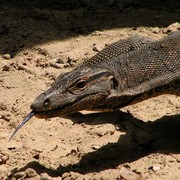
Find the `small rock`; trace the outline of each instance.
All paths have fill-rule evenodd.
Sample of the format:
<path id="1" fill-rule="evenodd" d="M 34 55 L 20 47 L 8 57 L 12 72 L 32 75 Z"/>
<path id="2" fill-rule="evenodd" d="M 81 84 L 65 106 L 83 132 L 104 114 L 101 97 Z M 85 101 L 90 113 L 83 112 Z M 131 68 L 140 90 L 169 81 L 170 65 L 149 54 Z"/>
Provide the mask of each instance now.
<path id="1" fill-rule="evenodd" d="M 9 156 L 4 154 L 0 153 L 0 164 L 6 164 L 6 163 L 9 158 Z"/>
<path id="2" fill-rule="evenodd" d="M 73 67 L 75 64 L 77 60 L 73 59 L 75 58 L 68 57 L 67 59 L 67 63 L 71 66 Z"/>
<path id="3" fill-rule="evenodd" d="M 63 66 L 63 68 L 67 68 L 71 66 L 67 63 L 66 62 Z"/>
<path id="4" fill-rule="evenodd" d="M 7 64 L 3 66 L 2 71 L 9 71 L 10 70 L 10 66 L 11 65 Z"/>
<path id="5" fill-rule="evenodd" d="M 36 176 L 37 174 L 35 170 L 31 168 L 29 168 L 25 170 L 26 176 L 27 178 L 31 178 Z"/>
<path id="6" fill-rule="evenodd" d="M 0 110 L 5 111 L 7 109 L 7 105 L 5 103 L 1 102 L 0 103 Z"/>
<path id="7" fill-rule="evenodd" d="M 160 32 L 160 28 L 156 27 L 154 28 L 152 28 L 152 32 L 155 34 L 159 34 Z"/>
<path id="8" fill-rule="evenodd" d="M 79 173 L 73 172 L 72 171 L 68 174 L 70 174 L 70 179 L 77 179 L 79 177 Z"/>
<path id="9" fill-rule="evenodd" d="M 95 150 L 99 149 L 101 146 L 99 145 L 92 145 L 92 149 Z"/>
<path id="10" fill-rule="evenodd" d="M 22 54 L 27 55 L 28 55 L 28 51 L 27 51 Z"/>
<path id="11" fill-rule="evenodd" d="M 93 135 L 101 137 L 107 134 L 108 134 L 108 130 L 101 128 L 97 128 L 95 129 L 94 129 L 90 131 L 89 132 L 90 135 Z"/>
<path id="12" fill-rule="evenodd" d="M 33 74 L 34 76 L 35 73 L 33 69 L 25 66 L 23 65 L 18 64 L 18 65 L 17 69 L 20 70 L 22 70 L 30 74 Z"/>
<path id="13" fill-rule="evenodd" d="M 153 171 L 156 171 L 160 169 L 160 166 L 153 165 L 155 166 L 152 167 Z"/>
<path id="14" fill-rule="evenodd" d="M 9 54 L 5 54 L 4 53 L 3 58 L 7 60 L 11 59 L 11 55 Z"/>
<path id="15" fill-rule="evenodd" d="M 56 151 L 58 147 L 58 145 L 57 145 L 54 147 L 53 148 L 51 151 Z"/>
<path id="16" fill-rule="evenodd" d="M 160 169 L 160 166 L 158 165 L 154 165 L 152 166 L 148 169 L 152 169 L 154 172 Z"/>
<path id="17" fill-rule="evenodd" d="M 93 51 L 99 52 L 99 51 L 95 45 L 93 48 Z"/>
<path id="18" fill-rule="evenodd" d="M 18 172 L 14 174 L 13 177 L 17 179 L 24 178 L 26 176 L 25 172 Z"/>
<path id="19" fill-rule="evenodd" d="M 70 175 L 68 172 L 66 172 L 62 174 L 62 179 L 68 178 Z"/>
<path id="20" fill-rule="evenodd" d="M 64 62 L 62 58 L 58 58 L 56 61 L 56 63 L 61 64 L 65 63 Z"/>
<path id="21" fill-rule="evenodd" d="M 120 176 L 125 179 L 130 180 L 141 180 L 142 178 L 140 175 L 124 167 L 121 167 L 120 172 Z"/>
<path id="22" fill-rule="evenodd" d="M 64 66 L 64 64 L 53 63 L 49 63 L 51 67 L 58 69 L 62 69 Z"/>
<path id="23" fill-rule="evenodd" d="M 6 120 L 4 121 L 10 122 L 11 118 L 11 114 L 7 113 L 3 114 L 2 114 L 0 118 Z"/>
<path id="24" fill-rule="evenodd" d="M 46 173 L 42 173 L 40 177 L 40 180 L 52 180 L 52 178 Z"/>
<path id="25" fill-rule="evenodd" d="M 132 27 L 132 30 L 137 30 L 139 28 L 135 27 Z"/>
<path id="26" fill-rule="evenodd" d="M 48 55 L 49 57 L 49 53 L 46 49 L 38 48 L 38 53 L 47 57 Z"/>

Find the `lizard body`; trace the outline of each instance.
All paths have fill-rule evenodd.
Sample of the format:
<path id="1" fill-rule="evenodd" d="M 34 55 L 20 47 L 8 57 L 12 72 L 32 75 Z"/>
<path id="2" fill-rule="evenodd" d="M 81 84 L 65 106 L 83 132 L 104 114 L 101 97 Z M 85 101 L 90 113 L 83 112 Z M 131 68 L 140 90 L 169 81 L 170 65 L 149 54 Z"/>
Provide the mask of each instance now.
<path id="1" fill-rule="evenodd" d="M 180 88 L 179 84 L 180 74 L 180 32 L 176 32 L 168 36 L 157 41 L 152 41 L 147 38 L 140 36 L 130 38 L 116 42 L 103 50 L 95 56 L 85 62 L 77 68 L 70 72 L 59 76 L 48 90 L 37 97 L 31 106 L 34 111 L 40 114 L 51 114 L 57 116 L 56 111 L 61 115 L 82 110 L 102 110 L 120 108 L 130 104 L 138 102 L 145 99 L 166 93 L 171 93 L 179 95 Z"/>
<path id="2" fill-rule="evenodd" d="M 119 108 L 142 101 L 143 100 L 166 93 L 171 94 L 180 95 L 180 30 L 168 36 L 156 41 L 150 39 L 142 36 L 133 36 L 123 40 L 116 42 L 102 50 L 93 57 L 85 61 L 79 66 L 70 72 L 59 75 L 49 89 L 38 96 L 31 105 L 32 112 L 25 119 L 17 128 L 12 136 L 34 115 L 37 117 L 42 118 L 59 116 L 83 110 L 111 110 Z"/>

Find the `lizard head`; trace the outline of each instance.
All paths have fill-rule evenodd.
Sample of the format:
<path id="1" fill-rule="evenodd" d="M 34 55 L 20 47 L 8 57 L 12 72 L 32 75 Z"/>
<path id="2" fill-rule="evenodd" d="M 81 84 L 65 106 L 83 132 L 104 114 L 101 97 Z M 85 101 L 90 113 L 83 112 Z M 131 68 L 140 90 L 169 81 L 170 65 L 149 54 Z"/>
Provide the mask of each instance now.
<path id="1" fill-rule="evenodd" d="M 34 101 L 31 106 L 32 111 L 31 111 L 17 127 L 12 135 L 11 134 L 10 141 L 20 128 L 34 116 L 41 118 L 47 118 L 59 116 L 72 113 L 83 110 L 103 110 L 104 104 L 104 100 L 111 94 L 111 90 L 115 88 L 115 82 L 114 78 L 112 74 L 109 70 L 98 68 L 92 68 L 82 68 L 76 69 L 68 73 L 63 74 L 58 77 L 48 90 L 39 95 Z"/>
<path id="2" fill-rule="evenodd" d="M 34 101 L 31 106 L 31 108 L 35 113 L 36 117 L 42 118 L 47 117 L 62 116 L 62 115 L 71 113 L 83 110 L 99 110 L 100 105 L 104 104 L 102 100 L 108 97 L 111 93 L 111 91 L 114 86 L 114 78 L 111 72 L 106 69 L 96 68 L 90 69 L 92 68 L 83 67 L 82 68 L 73 70 L 73 71 L 63 74 L 57 77 L 55 81 L 48 90 L 39 95 Z"/>

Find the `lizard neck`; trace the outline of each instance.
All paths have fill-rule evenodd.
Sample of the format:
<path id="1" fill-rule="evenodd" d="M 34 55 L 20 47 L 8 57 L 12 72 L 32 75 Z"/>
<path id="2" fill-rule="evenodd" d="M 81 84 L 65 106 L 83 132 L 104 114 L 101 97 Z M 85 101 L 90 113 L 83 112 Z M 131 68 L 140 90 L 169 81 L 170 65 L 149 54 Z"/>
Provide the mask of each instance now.
<path id="1" fill-rule="evenodd" d="M 179 96 L 180 96 L 180 79 L 179 79 L 167 84 L 163 85 L 150 90 L 134 96 L 129 95 L 127 96 L 118 96 L 118 91 L 117 94 L 110 97 L 106 99 L 104 105 L 106 105 L 106 107 L 103 106 L 104 109 L 110 109 L 108 110 L 118 109 L 126 106 L 135 104 L 151 98 L 156 97 L 163 94 L 173 94 Z M 99 109 L 101 109 L 100 107 Z"/>
<path id="2" fill-rule="evenodd" d="M 145 92 L 132 98 L 132 99 L 129 103 L 130 105 L 146 100 L 151 98 L 156 97 L 163 94 L 173 94 L 177 96 L 180 96 L 180 80 L 178 80 L 171 82 L 171 83 L 160 86 L 150 90 L 150 91 Z"/>

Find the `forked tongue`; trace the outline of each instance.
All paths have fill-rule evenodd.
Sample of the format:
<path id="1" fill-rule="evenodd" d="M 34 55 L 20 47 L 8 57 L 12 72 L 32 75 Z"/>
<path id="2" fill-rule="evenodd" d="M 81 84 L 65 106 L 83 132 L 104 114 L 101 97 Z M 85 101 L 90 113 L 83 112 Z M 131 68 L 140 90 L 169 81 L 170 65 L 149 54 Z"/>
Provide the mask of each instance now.
<path id="1" fill-rule="evenodd" d="M 23 120 L 16 128 L 12 135 L 11 136 L 9 140 L 10 141 L 14 136 L 17 132 L 17 130 L 18 132 L 20 128 L 27 122 L 35 115 L 34 111 L 31 111 Z"/>

